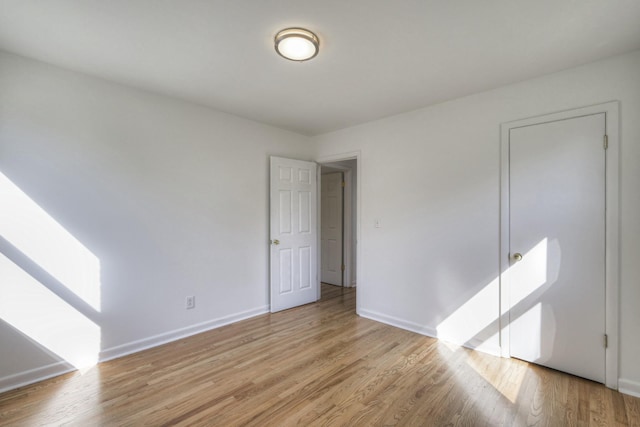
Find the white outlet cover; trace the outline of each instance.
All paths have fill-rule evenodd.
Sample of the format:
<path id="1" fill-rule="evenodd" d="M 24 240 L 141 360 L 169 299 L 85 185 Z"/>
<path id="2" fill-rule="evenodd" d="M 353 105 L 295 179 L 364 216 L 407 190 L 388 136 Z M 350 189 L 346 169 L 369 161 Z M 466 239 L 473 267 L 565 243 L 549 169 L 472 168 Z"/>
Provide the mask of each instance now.
<path id="1" fill-rule="evenodd" d="M 186 297 L 186 308 L 189 309 L 195 308 L 195 296 L 190 296 Z"/>

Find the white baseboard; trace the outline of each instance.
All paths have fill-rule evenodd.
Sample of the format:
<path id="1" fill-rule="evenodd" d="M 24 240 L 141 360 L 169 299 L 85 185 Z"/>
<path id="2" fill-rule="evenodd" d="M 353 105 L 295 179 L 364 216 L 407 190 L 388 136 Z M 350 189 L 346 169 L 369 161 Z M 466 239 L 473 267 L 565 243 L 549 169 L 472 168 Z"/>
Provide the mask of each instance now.
<path id="1" fill-rule="evenodd" d="M 360 309 L 357 314 L 363 317 L 403 329 L 423 335 L 425 335 L 433 338 L 437 338 L 437 332 L 434 328 L 425 327 L 416 323 L 395 317 L 364 309 Z"/>
<path id="2" fill-rule="evenodd" d="M 189 326 L 117 346 L 100 351 L 99 361 L 103 362 L 155 347 L 184 338 L 214 329 L 259 315 L 269 312 L 269 305 L 241 312 L 235 314 Z"/>
<path id="3" fill-rule="evenodd" d="M 458 344 L 466 348 L 478 351 L 498 357 L 503 357 L 502 352 L 500 346 L 493 346 L 487 345 L 485 341 L 474 338 L 463 344 Z"/>
<path id="4" fill-rule="evenodd" d="M 269 312 L 269 305 L 260 307 L 226 316 L 153 336 L 103 350 L 99 355 L 99 363 L 131 354 L 204 332 Z M 64 361 L 60 361 L 52 364 L 0 378 L 0 393 L 44 380 L 76 370 L 74 366 Z"/>
<path id="5" fill-rule="evenodd" d="M 364 309 L 359 309 L 357 314 L 363 317 L 413 332 L 423 335 L 438 339 L 442 339 L 438 335 L 437 330 L 403 319 Z M 482 340 L 472 339 L 465 343 L 460 343 L 449 341 L 443 338 L 443 340 L 451 343 L 455 345 L 467 348 L 496 356 L 501 357 L 501 351 L 500 347 L 494 347 L 486 345 Z"/>
<path id="6" fill-rule="evenodd" d="M 625 379 L 618 379 L 618 391 L 622 393 L 636 397 L 640 397 L 640 382 L 637 382 Z"/>
<path id="7" fill-rule="evenodd" d="M 21 372 L 0 378 L 0 393 L 38 382 L 64 374 L 75 370 L 75 367 L 63 361 L 60 361 L 44 366 Z"/>

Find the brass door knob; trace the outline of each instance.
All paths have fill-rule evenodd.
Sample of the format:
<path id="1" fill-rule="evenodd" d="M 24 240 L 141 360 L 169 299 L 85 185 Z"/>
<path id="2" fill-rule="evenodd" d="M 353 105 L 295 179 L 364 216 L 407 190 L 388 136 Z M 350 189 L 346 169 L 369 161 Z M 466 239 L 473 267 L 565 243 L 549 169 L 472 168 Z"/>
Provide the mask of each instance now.
<path id="1" fill-rule="evenodd" d="M 279 245 L 280 243 L 280 241 L 276 239 L 274 240 L 272 240 L 271 243 L 275 245 Z"/>
<path id="2" fill-rule="evenodd" d="M 518 253 L 514 253 L 516 254 L 513 254 L 513 258 L 515 261 L 519 261 L 522 260 L 523 257 L 522 254 Z"/>

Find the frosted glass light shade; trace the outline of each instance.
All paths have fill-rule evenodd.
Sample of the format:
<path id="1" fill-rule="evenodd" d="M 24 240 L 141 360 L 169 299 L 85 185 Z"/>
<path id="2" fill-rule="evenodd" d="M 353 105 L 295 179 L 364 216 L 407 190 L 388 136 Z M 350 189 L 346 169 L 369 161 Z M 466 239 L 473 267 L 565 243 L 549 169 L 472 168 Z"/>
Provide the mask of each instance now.
<path id="1" fill-rule="evenodd" d="M 319 50 L 319 38 L 312 32 L 302 28 L 288 28 L 277 33 L 274 40 L 276 52 L 280 55 L 287 59 L 295 61 L 305 61 L 311 59 L 317 55 Z"/>

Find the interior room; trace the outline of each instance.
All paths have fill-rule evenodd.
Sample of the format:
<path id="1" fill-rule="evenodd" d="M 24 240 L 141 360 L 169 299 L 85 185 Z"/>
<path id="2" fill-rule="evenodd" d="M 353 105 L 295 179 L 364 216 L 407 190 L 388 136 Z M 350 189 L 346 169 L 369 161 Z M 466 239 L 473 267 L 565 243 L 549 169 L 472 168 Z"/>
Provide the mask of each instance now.
<path id="1" fill-rule="evenodd" d="M 320 425 L 451 425 L 478 420 L 480 425 L 559 425 L 595 422 L 624 425 L 640 424 L 640 120 L 640 2 L 632 0 L 591 1 L 345 1 L 178 2 L 135 0 L 129 2 L 0 0 L 0 425 Z M 285 48 L 298 40 L 304 49 L 291 54 Z"/>

